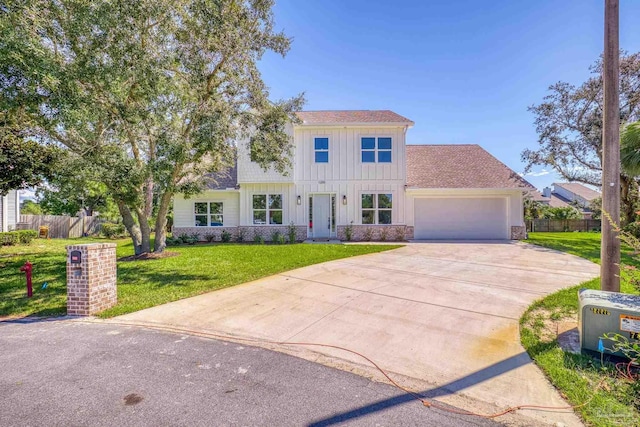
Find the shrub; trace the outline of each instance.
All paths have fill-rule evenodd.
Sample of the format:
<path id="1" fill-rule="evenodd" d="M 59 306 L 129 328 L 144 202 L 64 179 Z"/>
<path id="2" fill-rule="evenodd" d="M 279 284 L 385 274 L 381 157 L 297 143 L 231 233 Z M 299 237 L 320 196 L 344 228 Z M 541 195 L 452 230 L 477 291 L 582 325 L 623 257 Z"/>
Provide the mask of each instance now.
<path id="1" fill-rule="evenodd" d="M 388 232 L 389 232 L 387 227 L 383 227 L 380 231 L 380 241 L 386 241 L 388 237 Z"/>
<path id="2" fill-rule="evenodd" d="M 396 229 L 395 236 L 395 240 L 398 241 L 404 241 L 405 239 L 405 231 L 404 227 L 399 227 L 397 228 Z"/>
<path id="3" fill-rule="evenodd" d="M 0 233 L 0 246 L 5 246 L 20 244 L 29 244 L 33 239 L 37 237 L 38 233 L 34 230 L 16 230 L 18 231 L 4 232 Z"/>
<path id="4" fill-rule="evenodd" d="M 199 241 L 199 237 L 198 233 L 194 233 L 190 235 L 185 233 L 175 237 L 177 239 L 180 241 L 180 244 L 185 244 L 194 245 Z"/>
<path id="5" fill-rule="evenodd" d="M 353 221 L 351 221 L 349 225 L 346 226 L 345 231 L 346 240 L 349 241 L 353 240 L 352 239 L 353 229 Z"/>
<path id="6" fill-rule="evenodd" d="M 265 242 L 264 238 L 257 229 L 254 229 L 254 235 L 253 239 L 254 243 L 259 244 L 264 244 Z"/>
<path id="7" fill-rule="evenodd" d="M 204 236 L 205 241 L 210 242 L 208 243 L 214 242 L 216 238 L 216 234 L 212 232 L 207 232 L 209 233 L 205 233 Z"/>
<path id="8" fill-rule="evenodd" d="M 628 224 L 623 227 L 623 231 L 624 231 L 629 234 L 630 234 L 636 238 L 640 238 L 640 222 L 636 221 Z"/>
<path id="9" fill-rule="evenodd" d="M 15 232 L 4 232 L 0 233 L 0 243 L 2 246 L 6 246 L 13 245 L 19 243 L 19 239 L 17 233 Z"/>
<path id="10" fill-rule="evenodd" d="M 169 246 L 178 246 L 182 244 L 182 240 L 178 237 L 167 237 L 165 241 L 166 245 Z"/>
<path id="11" fill-rule="evenodd" d="M 295 243 L 297 239 L 296 227 L 295 226 L 293 222 L 291 222 L 288 227 L 288 243 L 291 244 Z"/>
<path id="12" fill-rule="evenodd" d="M 272 243 L 277 244 L 280 242 L 281 237 L 283 237 L 281 232 L 277 230 L 276 230 L 271 233 L 270 239 Z"/>
<path id="13" fill-rule="evenodd" d="M 243 242 L 245 238 L 245 229 L 243 228 L 238 228 L 236 238 L 236 242 Z"/>
<path id="14" fill-rule="evenodd" d="M 101 234 L 110 239 L 121 237 L 125 234 L 125 228 L 123 224 L 108 222 L 102 224 L 101 230 Z"/>
<path id="15" fill-rule="evenodd" d="M 224 230 L 221 235 L 221 241 L 224 243 L 229 243 L 231 240 L 232 236 L 228 231 Z"/>
<path id="16" fill-rule="evenodd" d="M 24 244 L 30 244 L 32 240 L 36 238 L 38 236 L 38 232 L 34 230 L 19 230 L 15 232 L 19 235 L 18 236 L 19 243 Z"/>

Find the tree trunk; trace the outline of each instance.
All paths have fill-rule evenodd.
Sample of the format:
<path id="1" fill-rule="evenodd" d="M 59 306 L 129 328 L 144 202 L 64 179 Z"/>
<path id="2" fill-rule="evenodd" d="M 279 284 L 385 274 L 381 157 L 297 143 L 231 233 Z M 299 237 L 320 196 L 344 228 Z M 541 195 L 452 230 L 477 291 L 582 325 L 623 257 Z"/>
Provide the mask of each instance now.
<path id="1" fill-rule="evenodd" d="M 144 190 L 144 204 L 145 202 L 144 210 L 144 214 L 146 218 L 151 218 L 153 211 L 153 196 L 154 184 L 152 178 L 148 178 L 145 183 Z"/>
<path id="2" fill-rule="evenodd" d="M 142 254 L 151 252 L 151 231 L 148 220 L 144 213 L 144 210 L 137 209 L 136 212 L 140 226 L 141 238 L 141 244 L 140 253 Z"/>
<path id="3" fill-rule="evenodd" d="M 155 228 L 155 243 L 154 248 L 155 252 L 161 252 L 165 249 L 166 245 L 166 232 L 167 216 L 169 209 L 170 203 L 173 196 L 172 192 L 167 191 L 162 194 L 160 199 L 158 207 L 157 218 Z"/>
<path id="4" fill-rule="evenodd" d="M 123 219 L 123 222 L 132 240 L 134 248 L 135 255 L 139 255 L 141 252 L 141 248 L 142 238 L 140 229 L 136 223 L 130 209 L 124 202 L 120 200 L 116 200 L 117 205 L 120 213 Z"/>

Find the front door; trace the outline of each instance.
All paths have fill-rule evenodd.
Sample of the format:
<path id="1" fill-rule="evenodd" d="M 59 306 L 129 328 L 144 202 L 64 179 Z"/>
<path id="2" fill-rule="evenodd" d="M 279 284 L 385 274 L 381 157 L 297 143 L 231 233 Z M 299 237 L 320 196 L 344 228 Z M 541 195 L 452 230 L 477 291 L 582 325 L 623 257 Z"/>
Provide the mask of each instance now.
<path id="1" fill-rule="evenodd" d="M 313 237 L 320 238 L 329 238 L 331 234 L 331 196 L 327 194 L 321 194 L 319 195 L 313 195 L 312 212 Z"/>

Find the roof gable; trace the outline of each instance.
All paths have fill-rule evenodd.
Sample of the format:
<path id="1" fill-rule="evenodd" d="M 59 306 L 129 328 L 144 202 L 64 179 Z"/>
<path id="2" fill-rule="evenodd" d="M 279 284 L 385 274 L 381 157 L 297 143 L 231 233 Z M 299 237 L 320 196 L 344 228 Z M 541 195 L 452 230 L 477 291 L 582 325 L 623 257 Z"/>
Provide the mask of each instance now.
<path id="1" fill-rule="evenodd" d="M 406 158 L 407 168 L 407 183 L 408 187 L 423 188 L 508 188 L 529 190 L 534 188 L 530 183 L 478 145 L 474 144 L 467 145 L 408 145 Z"/>
<path id="2" fill-rule="evenodd" d="M 390 110 L 327 110 L 323 111 L 302 111 L 296 113 L 297 117 L 302 121 L 302 125 L 346 125 L 379 124 L 402 125 L 412 126 L 414 122 Z"/>
<path id="3" fill-rule="evenodd" d="M 234 165 L 223 170 L 218 172 L 206 174 L 204 177 L 206 189 L 211 190 L 223 190 L 231 188 L 236 188 L 238 183 L 237 178 L 237 159 Z"/>

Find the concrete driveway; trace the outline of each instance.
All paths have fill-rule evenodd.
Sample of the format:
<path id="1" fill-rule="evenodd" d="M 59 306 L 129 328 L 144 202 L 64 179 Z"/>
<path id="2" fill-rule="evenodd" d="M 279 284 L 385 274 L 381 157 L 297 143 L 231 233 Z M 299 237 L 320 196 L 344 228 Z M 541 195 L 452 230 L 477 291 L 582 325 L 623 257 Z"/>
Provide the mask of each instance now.
<path id="1" fill-rule="evenodd" d="M 321 343 L 344 347 L 363 353 L 398 378 L 404 384 L 455 406 L 488 413 L 519 405 L 567 406 L 531 361 L 519 342 L 519 317 L 530 303 L 554 291 L 598 276 L 598 265 L 575 256 L 518 242 L 415 242 L 396 250 L 324 263 L 291 271 L 238 286 L 119 317 L 114 321 L 179 328 L 195 331 L 282 342 L 284 346 L 262 345 L 322 363 L 381 379 L 360 357 L 338 349 L 316 346 L 285 345 L 294 342 Z M 578 418 L 569 411 L 559 412 L 521 410 L 518 415 L 499 419 L 515 425 L 550 424 L 580 425 Z"/>

